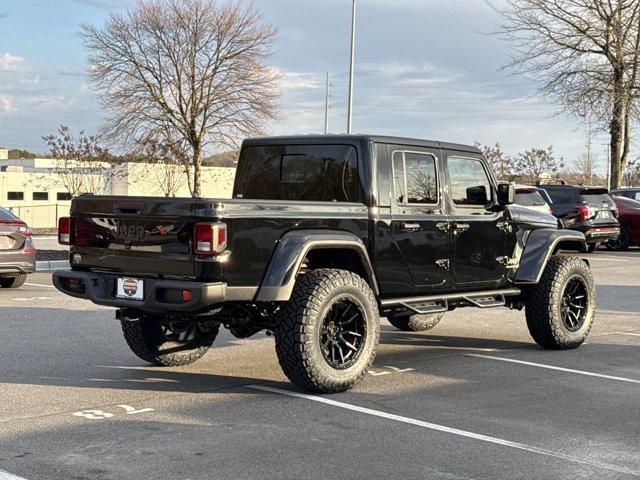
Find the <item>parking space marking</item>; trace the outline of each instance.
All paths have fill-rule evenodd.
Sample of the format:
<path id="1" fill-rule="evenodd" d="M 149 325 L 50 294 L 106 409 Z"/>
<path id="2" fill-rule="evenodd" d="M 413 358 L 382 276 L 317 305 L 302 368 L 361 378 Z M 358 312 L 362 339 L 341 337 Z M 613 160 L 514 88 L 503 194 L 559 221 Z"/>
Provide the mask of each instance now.
<path id="1" fill-rule="evenodd" d="M 594 260 L 598 260 L 610 262 L 628 262 L 631 260 L 613 258 L 605 257 L 589 257 L 588 260 L 590 261 Z"/>
<path id="2" fill-rule="evenodd" d="M 513 363 L 560 371 L 582 375 L 595 377 L 637 384 L 640 384 L 640 380 L 602 374 L 591 372 L 572 369 L 548 365 L 525 361 L 494 356 L 477 354 L 465 354 L 465 356 Z"/>
<path id="3" fill-rule="evenodd" d="M 381 411 L 332 400 L 328 398 L 260 385 L 252 385 L 247 387 L 249 388 L 276 394 L 299 398 L 321 403 L 382 418 L 459 436 L 516 449 L 569 461 L 575 463 L 640 477 L 640 471 L 605 463 L 583 460 L 569 455 L 499 438 L 423 421 Z"/>
<path id="4" fill-rule="evenodd" d="M 27 480 L 23 477 L 21 477 L 2 470 L 0 470 L 0 480 Z"/>
<path id="5" fill-rule="evenodd" d="M 50 288 L 54 288 L 55 290 L 55 286 L 51 285 L 42 284 L 28 283 L 25 282 L 24 285 L 32 286 L 43 287 Z"/>

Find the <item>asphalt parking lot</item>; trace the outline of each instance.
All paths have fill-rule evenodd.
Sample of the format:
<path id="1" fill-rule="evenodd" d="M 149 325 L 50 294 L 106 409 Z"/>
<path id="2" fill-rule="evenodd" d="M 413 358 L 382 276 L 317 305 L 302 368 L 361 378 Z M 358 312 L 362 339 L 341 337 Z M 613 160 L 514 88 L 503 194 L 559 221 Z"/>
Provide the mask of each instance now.
<path id="1" fill-rule="evenodd" d="M 223 333 L 206 357 L 190 367 L 161 369 L 147 366 L 128 350 L 111 310 L 64 296 L 51 287 L 50 273 L 34 273 L 22 289 L 0 291 L 0 400 L 0 479 L 99 479 L 323 478 L 591 478 L 598 479 L 640 477 L 640 249 L 622 253 L 601 251 L 589 256 L 598 287 L 598 317 L 587 343 L 575 351 L 549 352 L 539 349 L 528 336 L 523 313 L 506 309 L 488 310 L 464 309 L 451 313 L 429 334 L 400 333 L 383 320 L 382 343 L 375 366 L 364 382 L 348 393 L 328 396 L 310 396 L 288 384 L 277 363 L 272 338 L 259 336 L 241 341 Z"/>

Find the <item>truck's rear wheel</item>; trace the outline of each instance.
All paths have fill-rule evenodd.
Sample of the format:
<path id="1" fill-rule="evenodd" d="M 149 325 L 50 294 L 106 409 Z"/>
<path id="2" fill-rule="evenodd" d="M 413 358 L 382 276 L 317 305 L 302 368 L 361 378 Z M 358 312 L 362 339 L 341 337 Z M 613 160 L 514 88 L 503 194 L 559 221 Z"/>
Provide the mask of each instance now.
<path id="1" fill-rule="evenodd" d="M 360 381 L 373 363 L 379 342 L 379 312 L 373 292 L 365 280 L 353 272 L 334 269 L 320 269 L 306 274 L 298 279 L 291 300 L 281 308 L 279 324 L 275 331 L 276 351 L 281 367 L 289 379 L 298 386 L 312 391 L 330 393 L 348 390 Z"/>
<path id="2" fill-rule="evenodd" d="M 524 293 L 526 319 L 529 330 L 535 342 L 547 349 L 569 349 L 576 348 L 584 342 L 593 324 L 595 309 L 595 285 L 588 266 L 584 261 L 576 257 L 553 256 L 548 262 L 539 284 L 528 288 Z"/>
<path id="3" fill-rule="evenodd" d="M 406 331 L 422 332 L 433 329 L 441 320 L 444 314 L 440 313 L 441 314 L 421 315 L 389 315 L 387 318 L 390 323 L 399 330 Z"/>
<path id="4" fill-rule="evenodd" d="M 138 319 L 122 318 L 121 323 L 124 337 L 131 350 L 140 358 L 150 363 L 161 366 L 179 366 L 191 364 L 204 356 L 213 343 L 219 331 L 219 325 L 213 325 L 204 331 L 199 323 L 193 320 L 167 321 L 156 317 L 144 316 Z"/>
<path id="5" fill-rule="evenodd" d="M 17 288 L 23 285 L 27 278 L 27 274 L 18 274 L 20 275 L 9 277 L 0 277 L 0 288 Z"/>

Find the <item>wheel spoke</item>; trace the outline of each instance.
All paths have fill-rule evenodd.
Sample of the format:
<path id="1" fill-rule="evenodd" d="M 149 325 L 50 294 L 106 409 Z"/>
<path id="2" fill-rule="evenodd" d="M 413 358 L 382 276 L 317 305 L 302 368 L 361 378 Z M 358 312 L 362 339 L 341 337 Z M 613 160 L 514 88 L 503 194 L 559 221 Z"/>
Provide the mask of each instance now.
<path id="1" fill-rule="evenodd" d="M 359 333 L 352 331 L 344 330 L 339 333 L 343 334 L 347 334 L 351 335 L 355 337 L 361 337 L 363 336 Z"/>
<path id="2" fill-rule="evenodd" d="M 345 345 L 353 351 L 357 351 L 358 350 L 355 345 L 354 345 L 350 343 L 345 339 L 342 337 L 340 338 Z"/>

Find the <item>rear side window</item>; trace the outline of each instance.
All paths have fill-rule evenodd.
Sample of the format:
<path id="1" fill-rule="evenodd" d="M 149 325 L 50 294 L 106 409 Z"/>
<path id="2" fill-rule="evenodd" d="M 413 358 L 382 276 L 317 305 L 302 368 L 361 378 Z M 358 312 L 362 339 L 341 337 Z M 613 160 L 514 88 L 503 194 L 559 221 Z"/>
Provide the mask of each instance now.
<path id="1" fill-rule="evenodd" d="M 431 154 L 406 151 L 394 151 L 393 156 L 394 187 L 396 202 L 401 205 L 404 204 L 435 204 L 439 201 L 437 193 L 438 189 L 435 163 L 435 159 Z"/>
<path id="2" fill-rule="evenodd" d="M 546 205 L 546 202 L 542 196 L 538 191 L 534 190 L 527 191 L 517 192 L 515 196 L 515 203 L 522 206 L 542 206 Z"/>
<path id="3" fill-rule="evenodd" d="M 18 217 L 17 217 L 7 210 L 1 207 L 0 208 L 0 221 L 11 221 L 18 220 Z"/>
<path id="4" fill-rule="evenodd" d="M 607 194 L 582 194 L 581 197 L 583 202 L 590 206 L 599 207 L 608 206 L 613 207 L 614 203 L 610 196 Z"/>
<path id="5" fill-rule="evenodd" d="M 270 200 L 323 201 L 336 202 L 362 202 L 362 195 L 358 174 L 356 148 L 348 145 L 270 145 L 243 147 L 238 163 L 233 197 L 241 199 Z"/>
<path id="6" fill-rule="evenodd" d="M 492 199 L 492 193 L 491 184 L 487 174 L 481 161 L 477 159 L 468 158 L 450 157 L 448 160 L 448 168 L 449 172 L 451 193 L 454 204 L 464 206 L 483 206 L 488 204 Z"/>
<path id="7" fill-rule="evenodd" d="M 555 189 L 546 188 L 545 190 L 551 198 L 554 203 L 559 204 L 567 204 L 576 202 L 575 193 L 574 188 L 553 188 Z"/>

